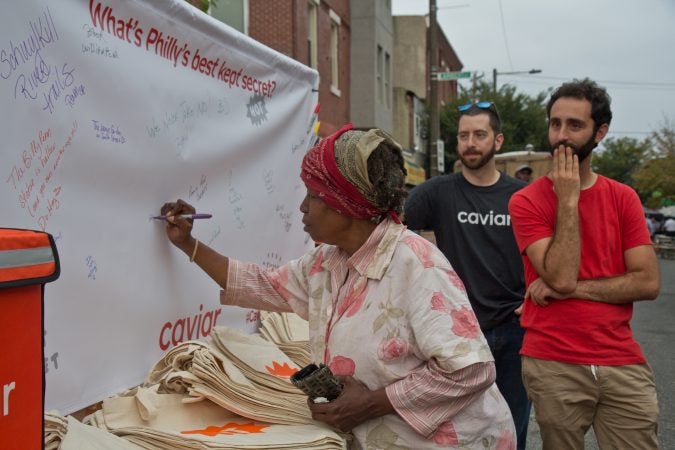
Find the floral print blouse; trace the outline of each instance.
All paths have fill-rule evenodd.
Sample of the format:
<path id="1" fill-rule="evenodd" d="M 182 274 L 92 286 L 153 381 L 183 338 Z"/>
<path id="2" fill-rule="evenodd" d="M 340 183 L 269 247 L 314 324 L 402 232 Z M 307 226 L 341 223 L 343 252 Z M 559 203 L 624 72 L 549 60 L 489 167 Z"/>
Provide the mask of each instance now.
<path id="1" fill-rule="evenodd" d="M 298 259 L 272 270 L 230 259 L 227 289 L 221 293 L 221 303 L 274 311 L 293 311 L 309 321 L 311 346 L 315 360 L 326 363 L 336 375 L 351 375 L 372 390 L 384 388 L 397 413 L 370 420 L 355 428 L 352 449 L 479 449 L 512 450 L 516 443 L 514 425 L 507 405 L 494 382 L 494 361 L 466 295 L 463 284 L 443 254 L 432 243 L 387 219 L 380 223 L 363 246 L 351 256 L 336 246 L 322 244 Z"/>

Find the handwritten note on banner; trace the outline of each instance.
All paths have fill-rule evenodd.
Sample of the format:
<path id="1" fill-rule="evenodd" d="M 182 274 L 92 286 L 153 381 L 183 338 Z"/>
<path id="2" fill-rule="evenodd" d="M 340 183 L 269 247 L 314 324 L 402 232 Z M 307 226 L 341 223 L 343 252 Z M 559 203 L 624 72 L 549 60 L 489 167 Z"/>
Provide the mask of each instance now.
<path id="1" fill-rule="evenodd" d="M 298 206 L 304 194 L 299 182 L 299 165 L 310 138 L 308 128 L 316 102 L 317 73 L 245 37 L 180 0 L 64 0 L 56 3 L 45 0 L 26 0 L 12 5 L 12 13 L 0 16 L 0 81 L 2 149 L 0 153 L 0 202 L 3 206 L 2 226 L 43 230 L 54 235 L 61 259 L 62 278 L 46 287 L 45 322 L 46 407 L 69 413 L 140 382 L 163 351 L 184 340 L 206 337 L 214 326 L 222 324 L 253 330 L 257 315 L 251 311 L 219 307 L 218 286 L 188 262 L 186 256 L 171 246 L 164 236 L 164 224 L 148 220 L 164 202 L 181 197 L 214 218 L 195 222 L 194 236 L 229 256 L 270 266 L 300 255 L 311 244 L 302 230 Z"/>

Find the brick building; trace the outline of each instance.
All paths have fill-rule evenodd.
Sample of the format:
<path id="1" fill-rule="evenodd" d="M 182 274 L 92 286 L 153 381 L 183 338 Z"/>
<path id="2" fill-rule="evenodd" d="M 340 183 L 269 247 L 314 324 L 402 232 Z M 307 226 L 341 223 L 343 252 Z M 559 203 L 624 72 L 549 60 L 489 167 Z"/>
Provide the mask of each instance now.
<path id="1" fill-rule="evenodd" d="M 409 171 L 412 175 L 409 184 L 417 184 L 426 177 L 422 168 L 428 165 L 427 132 L 428 128 L 427 103 L 429 92 L 429 16 L 391 16 L 391 0 L 232 0 L 216 2 L 216 6 L 210 12 L 213 16 L 247 34 L 258 41 L 318 71 L 320 75 L 319 98 L 320 106 L 320 135 L 324 136 L 331 133 L 346 122 L 352 122 L 356 128 L 380 128 L 392 134 L 404 147 Z M 439 72 L 462 70 L 462 64 L 440 27 L 438 33 Z M 457 93 L 457 83 L 453 81 L 438 82 L 438 100 L 441 107 Z"/>
<path id="2" fill-rule="evenodd" d="M 350 4 L 349 0 L 239 0 L 241 1 L 217 2 L 211 14 L 215 17 L 247 34 L 254 39 L 320 72 L 319 99 L 320 106 L 319 119 L 321 123 L 320 135 L 328 135 L 350 120 L 349 100 L 350 92 L 350 73 L 351 49 Z"/>

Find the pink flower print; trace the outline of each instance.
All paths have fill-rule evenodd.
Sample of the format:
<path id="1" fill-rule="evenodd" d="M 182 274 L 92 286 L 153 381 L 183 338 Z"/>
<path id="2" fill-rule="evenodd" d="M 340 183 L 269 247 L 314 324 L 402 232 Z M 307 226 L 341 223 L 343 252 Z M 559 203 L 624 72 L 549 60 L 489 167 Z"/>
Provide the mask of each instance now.
<path id="1" fill-rule="evenodd" d="M 249 323 L 254 323 L 260 320 L 260 312 L 257 310 L 251 310 L 247 312 L 246 317 L 246 322 Z"/>
<path id="2" fill-rule="evenodd" d="M 431 302 L 432 310 L 435 310 L 448 313 L 450 312 L 449 304 L 443 293 L 439 292 L 435 292 L 432 296 Z"/>
<path id="3" fill-rule="evenodd" d="M 454 270 L 449 270 L 448 273 L 449 278 L 452 285 L 456 288 L 465 293 L 466 293 L 466 290 L 463 282 L 458 275 Z"/>
<path id="4" fill-rule="evenodd" d="M 337 312 L 339 316 L 346 312 L 346 317 L 352 317 L 361 309 L 368 291 L 368 284 L 364 282 L 362 283 L 357 283 L 345 296 L 340 302 L 337 309 Z"/>
<path id="5" fill-rule="evenodd" d="M 409 343 L 397 337 L 380 342 L 378 350 L 378 356 L 380 360 L 387 361 L 391 361 L 401 357 L 407 354 L 409 347 Z"/>
<path id="6" fill-rule="evenodd" d="M 330 361 L 328 365 L 334 375 L 339 376 L 353 376 L 355 372 L 355 364 L 353 360 L 349 358 L 338 355 Z"/>
<path id="7" fill-rule="evenodd" d="M 497 440 L 496 446 L 496 450 L 516 450 L 516 439 L 513 433 L 509 430 L 502 430 L 500 435 Z"/>
<path id="8" fill-rule="evenodd" d="M 319 273 L 323 271 L 322 262 L 323 264 L 323 252 L 319 251 L 314 262 L 311 267 L 308 276 L 311 276 L 317 273 Z"/>
<path id="9" fill-rule="evenodd" d="M 416 236 L 409 236 L 405 238 L 404 237 L 403 242 L 408 245 L 415 254 L 418 257 L 425 268 L 433 267 L 434 265 L 432 258 L 432 254 L 433 250 L 432 244 L 423 238 Z"/>
<path id="10" fill-rule="evenodd" d="M 437 429 L 433 437 L 434 443 L 441 445 L 456 446 L 459 444 L 457 435 L 453 425 L 451 421 L 441 423 Z"/>
<path id="11" fill-rule="evenodd" d="M 288 279 L 289 273 L 288 268 L 284 266 L 268 273 L 268 276 L 271 284 L 274 289 L 284 300 L 288 301 L 292 296 L 290 292 L 285 287 L 288 283 Z"/>
<path id="12" fill-rule="evenodd" d="M 459 336 L 474 339 L 478 337 L 479 335 L 480 328 L 474 313 L 470 308 L 464 306 L 462 308 L 454 310 L 450 313 L 453 322 L 452 329 L 453 333 Z"/>

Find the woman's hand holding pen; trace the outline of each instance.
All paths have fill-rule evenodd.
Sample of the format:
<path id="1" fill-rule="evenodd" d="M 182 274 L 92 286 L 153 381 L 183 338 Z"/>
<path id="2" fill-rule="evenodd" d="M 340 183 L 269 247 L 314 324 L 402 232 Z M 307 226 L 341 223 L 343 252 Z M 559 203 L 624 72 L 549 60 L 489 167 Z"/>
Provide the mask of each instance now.
<path id="1" fill-rule="evenodd" d="M 191 235 L 193 220 L 180 217 L 183 214 L 194 214 L 196 211 L 194 207 L 181 199 L 179 199 L 175 202 L 168 202 L 161 207 L 160 214 L 167 216 L 166 223 L 166 232 L 169 239 L 173 244 L 184 251 L 190 250 L 194 245 L 194 240 Z"/>
<path id="2" fill-rule="evenodd" d="M 206 219 L 212 215 L 204 213 L 196 214 L 194 207 L 179 198 L 176 202 L 165 203 L 160 210 L 162 217 L 157 220 L 166 220 L 166 234 L 170 241 L 187 255 L 190 261 L 195 263 L 225 290 L 227 286 L 229 259 L 225 256 L 215 251 L 205 244 L 192 237 L 191 233 L 194 219 Z"/>

